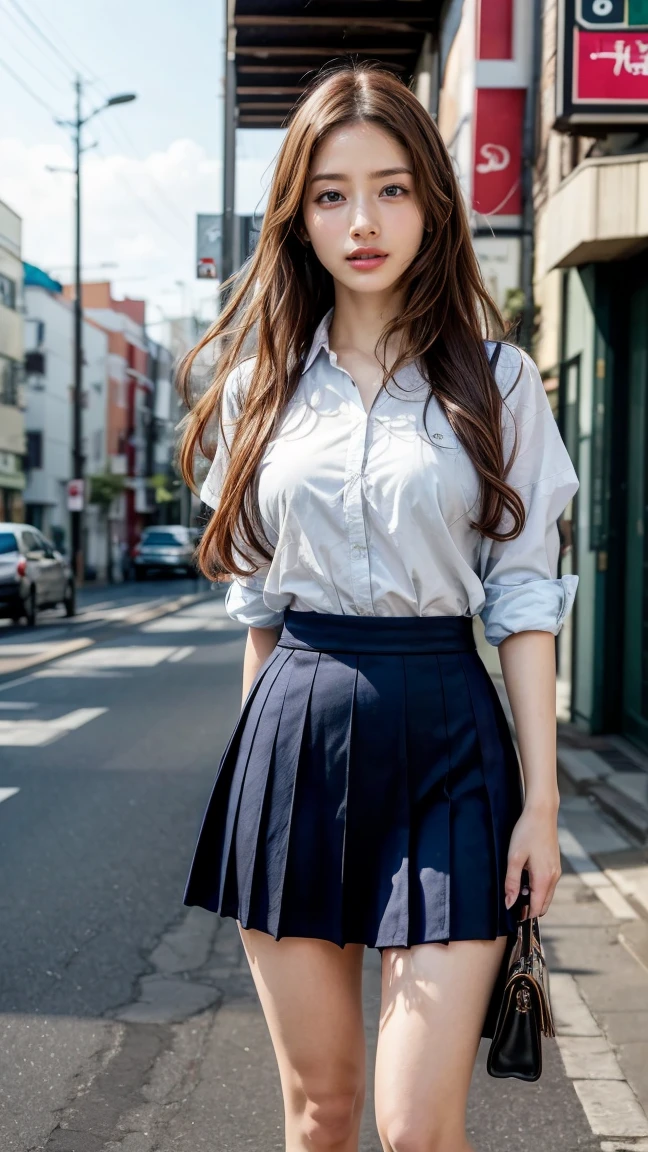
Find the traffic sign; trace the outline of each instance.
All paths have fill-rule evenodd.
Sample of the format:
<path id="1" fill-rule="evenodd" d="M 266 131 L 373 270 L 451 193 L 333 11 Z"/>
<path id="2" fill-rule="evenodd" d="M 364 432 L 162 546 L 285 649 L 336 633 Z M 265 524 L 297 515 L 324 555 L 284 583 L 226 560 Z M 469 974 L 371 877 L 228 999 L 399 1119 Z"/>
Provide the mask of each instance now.
<path id="1" fill-rule="evenodd" d="M 75 512 L 79 512 L 83 510 L 84 506 L 84 481 L 81 479 L 74 479 L 67 482 L 67 503 L 68 511 Z"/>

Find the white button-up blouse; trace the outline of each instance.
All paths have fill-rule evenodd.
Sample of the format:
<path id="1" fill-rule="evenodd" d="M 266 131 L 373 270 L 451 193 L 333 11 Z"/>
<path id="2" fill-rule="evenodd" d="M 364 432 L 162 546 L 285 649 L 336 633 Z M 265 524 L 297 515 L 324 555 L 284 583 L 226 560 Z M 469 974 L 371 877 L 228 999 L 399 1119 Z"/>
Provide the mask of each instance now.
<path id="1" fill-rule="evenodd" d="M 477 510 L 478 474 L 434 396 L 430 402 L 424 428 L 423 411 L 429 388 L 415 364 L 407 365 L 378 392 L 368 413 L 349 373 L 340 367 L 327 342 L 333 307 L 318 325 L 296 389 L 262 458 L 257 475 L 259 512 L 274 557 L 254 575 L 232 579 L 225 600 L 227 614 L 253 627 L 280 627 L 285 608 L 368 616 L 481 615 L 487 640 L 495 646 L 510 634 L 533 628 L 557 634 L 572 606 L 578 582 L 577 575 L 556 576 L 560 547 L 557 521 L 580 485 L 534 362 L 516 346 L 502 345 L 495 378 L 505 398 L 522 365 L 522 376 L 503 407 L 504 460 L 508 460 L 513 440 L 513 420 L 517 426 L 519 450 L 507 480 L 521 494 L 527 513 L 525 528 L 516 539 L 502 543 L 483 537 L 467 523 Z M 219 443 L 200 497 L 211 509 L 217 507 L 238 411 L 238 398 L 249 380 L 254 360 L 246 360 L 227 377 L 223 400 L 223 421 L 226 444 Z"/>

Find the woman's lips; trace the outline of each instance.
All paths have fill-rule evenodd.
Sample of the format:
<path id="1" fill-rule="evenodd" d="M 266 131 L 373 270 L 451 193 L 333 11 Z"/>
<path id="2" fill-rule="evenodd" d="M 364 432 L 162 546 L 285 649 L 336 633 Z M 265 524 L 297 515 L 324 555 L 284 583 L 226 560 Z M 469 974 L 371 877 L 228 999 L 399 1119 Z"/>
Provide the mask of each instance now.
<path id="1" fill-rule="evenodd" d="M 346 262 L 352 267 L 362 271 L 369 271 L 383 265 L 387 258 L 387 254 L 383 255 L 374 255 L 359 257 L 349 257 Z"/>

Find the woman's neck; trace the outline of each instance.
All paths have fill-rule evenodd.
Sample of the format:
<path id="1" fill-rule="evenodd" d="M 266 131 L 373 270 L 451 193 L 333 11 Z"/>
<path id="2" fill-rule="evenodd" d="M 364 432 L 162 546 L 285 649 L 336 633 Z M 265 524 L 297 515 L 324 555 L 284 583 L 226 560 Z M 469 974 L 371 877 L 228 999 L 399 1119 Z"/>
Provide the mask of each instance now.
<path id="1" fill-rule="evenodd" d="M 404 301 L 401 294 L 391 293 L 387 295 L 352 293 L 336 284 L 334 312 L 329 331 L 329 347 L 339 355 L 349 352 L 355 352 L 367 359 L 375 358 L 375 351 L 378 340 L 386 325 L 402 312 Z M 394 363 L 397 357 L 402 337 L 398 332 L 389 342 L 387 348 L 387 364 Z"/>

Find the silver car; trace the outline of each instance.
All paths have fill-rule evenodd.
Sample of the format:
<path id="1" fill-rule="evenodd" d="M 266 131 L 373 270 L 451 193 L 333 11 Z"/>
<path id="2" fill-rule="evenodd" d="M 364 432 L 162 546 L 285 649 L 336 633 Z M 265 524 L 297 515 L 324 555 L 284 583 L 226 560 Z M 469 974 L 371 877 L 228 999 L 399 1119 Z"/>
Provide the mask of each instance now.
<path id="1" fill-rule="evenodd" d="M 75 584 L 72 569 L 65 558 L 41 532 L 32 525 L 0 522 L 0 617 L 10 617 L 15 623 L 25 616 L 28 625 L 32 626 L 36 624 L 39 609 L 63 605 L 67 616 L 75 615 Z"/>
<path id="2" fill-rule="evenodd" d="M 184 575 L 195 576 L 197 572 L 194 557 L 197 540 L 196 530 L 180 525 L 151 527 L 145 529 L 138 545 L 134 548 L 132 556 L 136 580 L 144 579 L 152 570 L 181 571 Z"/>

